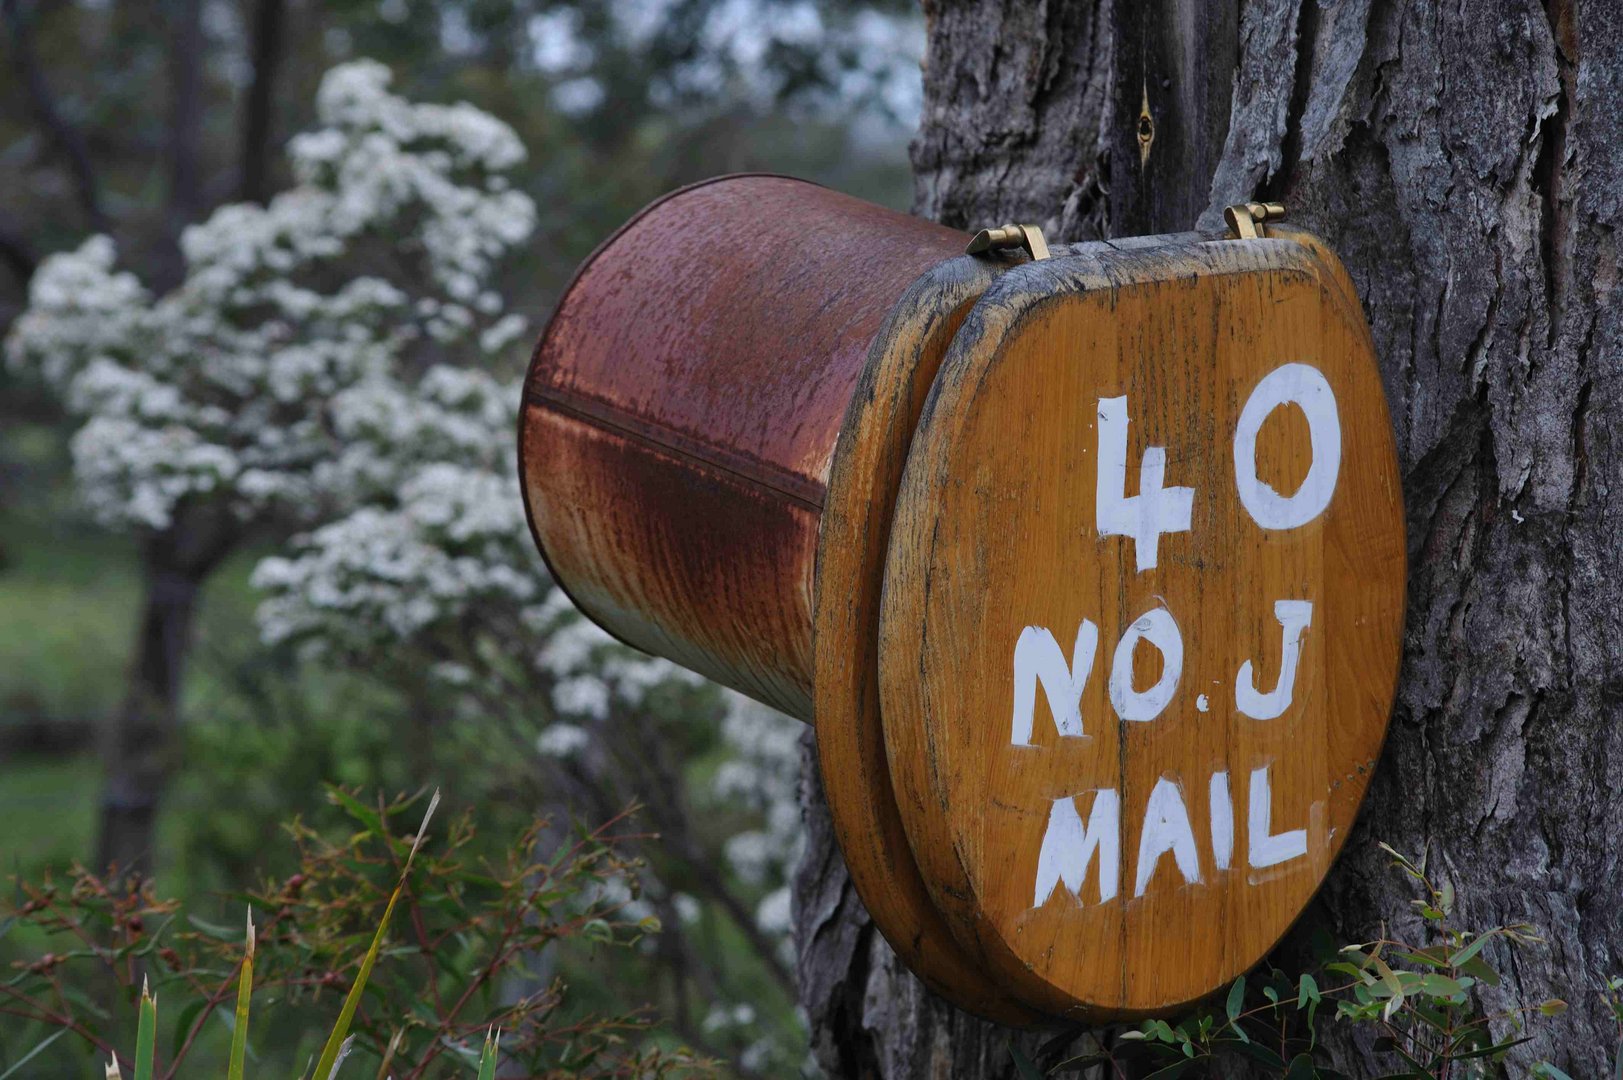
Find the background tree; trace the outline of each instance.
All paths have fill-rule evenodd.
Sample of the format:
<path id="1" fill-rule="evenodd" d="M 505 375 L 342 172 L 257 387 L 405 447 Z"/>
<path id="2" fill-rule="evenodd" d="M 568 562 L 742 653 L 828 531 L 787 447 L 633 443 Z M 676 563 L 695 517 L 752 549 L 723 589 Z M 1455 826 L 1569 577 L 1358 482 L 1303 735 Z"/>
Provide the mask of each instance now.
<path id="1" fill-rule="evenodd" d="M 1288 956 L 1314 925 L 1360 941 L 1380 922 L 1413 919 L 1409 892 L 1375 841 L 1426 856 L 1434 876 L 1455 888 L 1464 915 L 1482 925 L 1530 921 L 1550 945 L 1520 953 L 1493 1001 L 1569 999 L 1568 1012 L 1534 1029 L 1515 1061 L 1547 1058 L 1576 1075 L 1600 1075 L 1617 1038 L 1600 986 L 1623 965 L 1623 804 L 1612 798 L 1623 764 L 1617 643 L 1623 615 L 1623 514 L 1608 496 L 1620 466 L 1616 439 L 1623 402 L 1616 226 L 1623 196 L 1618 88 L 1623 79 L 1623 13 L 1604 3 L 1246 0 L 1234 5 L 974 2 L 926 5 L 929 27 L 923 125 L 913 145 L 917 211 L 959 227 L 1032 220 L 1062 241 L 1218 227 L 1221 206 L 1254 197 L 1285 201 L 1292 221 L 1325 236 L 1346 262 L 1370 319 L 1396 428 L 1408 512 L 1410 588 L 1404 663 L 1389 739 L 1359 825 L 1329 883 L 1281 954 Z M 925 994 L 872 930 L 843 875 L 814 782 L 807 780 L 808 857 L 796 884 L 801 984 L 819 1058 L 832 1074 L 886 1077 L 1013 1075 L 1008 1032 L 977 1022 Z M 1369 1046 L 1339 1046 L 1348 1073 L 1373 1075 Z"/>
<path id="2" fill-rule="evenodd" d="M 535 207 L 509 180 L 525 154 L 511 128 L 469 105 L 414 104 L 390 92 L 387 68 L 355 60 L 331 70 L 318 91 L 318 127 L 289 141 L 296 185 L 260 205 L 230 204 L 182 235 L 183 280 L 156 299 L 131 275 L 114 271 L 112 243 L 104 236 L 42 262 L 7 345 L 11 366 L 56 388 L 81 424 L 72 442 L 80 495 L 108 526 L 136 531 L 160 567 L 185 552 L 199 522 L 212 526 L 208 560 L 174 566 L 178 583 L 195 593 L 220 560 L 255 534 L 305 527 L 253 571 L 265 644 L 297 652 L 307 667 L 366 675 L 410 702 L 395 732 L 414 750 L 413 776 L 457 776 L 466 798 L 555 814 L 561 846 L 571 818 L 608 820 L 640 802 L 652 871 L 613 901 L 659 920 L 646 958 L 622 957 L 608 979 L 615 1001 L 647 1002 L 652 981 L 677 1033 L 753 1074 L 795 1067 L 803 1055 L 794 1018 L 786 874 L 795 854 L 795 725 L 662 661 L 631 652 L 579 617 L 551 583 L 526 529 L 515 471 L 514 380 L 493 373 L 528 328 L 491 286 L 497 262 L 530 236 Z M 179 748 L 174 701 L 116 724 L 107 762 L 115 793 L 155 803 Z M 151 872 L 151 815 L 108 819 L 101 860 Z M 180 624 L 159 639 L 167 650 L 190 628 Z M 694 776 L 693 760 L 708 760 L 715 777 Z M 736 937 L 743 948 L 717 948 L 717 936 Z"/>
<path id="3" fill-rule="evenodd" d="M 357 436 L 371 426 L 418 426 L 412 448 L 419 456 L 478 439 L 501 419 L 502 386 L 488 374 L 443 366 L 449 361 L 485 363 L 526 331 L 525 319 L 508 313 L 489 281 L 500 257 L 531 234 L 535 207 L 506 177 L 526 153 L 510 128 L 469 106 L 415 105 L 387 93 L 388 71 L 373 62 L 335 68 L 320 92 L 321 128 L 292 142 L 297 185 L 265 206 L 230 204 L 182 235 L 179 285 L 156 299 L 131 274 L 115 272 L 113 243 L 103 236 L 45 262 L 31 283 L 29 306 L 5 344 L 12 370 L 42 377 L 84 422 L 72 441 L 77 477 L 89 505 L 104 524 L 135 530 L 145 550 L 147 592 L 130 687 L 105 753 L 108 771 L 97 865 L 150 870 L 153 818 L 171 763 L 181 681 L 198 591 L 212 570 L 265 519 L 308 520 L 401 480 Z M 432 419 L 450 413 L 462 421 L 433 428 L 401 399 L 422 392 Z"/>
<path id="4" fill-rule="evenodd" d="M 41 259 L 96 232 L 114 239 L 121 264 L 161 296 L 180 284 L 188 271 L 181 235 L 224 203 L 260 203 L 295 180 L 279 145 L 308 121 L 318 81 L 332 64 L 361 54 L 392 64 L 402 90 L 427 100 L 472 100 L 510 123 L 531 156 L 509 170 L 509 183 L 539 206 L 535 236 L 490 284 L 532 321 L 544 315 L 575 262 L 638 206 L 669 188 L 718 170 L 774 167 L 817 173 L 845 188 L 879 195 L 901 171 L 851 147 L 855 138 L 895 137 L 878 119 L 910 108 L 908 52 L 918 36 L 917 20 L 901 0 L 855 0 L 814 8 L 794 0 L 680 0 L 654 11 L 615 0 L 497 3 L 486 0 L 414 0 L 321 4 L 289 0 L 81 5 L 42 0 L 3 0 L 0 23 L 7 64 L 0 66 L 0 179 L 9 196 L 0 218 L 0 330 L 20 311 Z M 276 537 L 264 523 L 222 522 L 190 500 L 142 548 L 144 592 L 126 686 L 104 727 L 108 769 L 97 857 L 132 865 L 151 856 L 153 826 L 176 752 L 169 736 L 181 715 L 201 582 L 223 563 Z M 58 402 L 25 379 L 0 375 L 0 419 L 65 427 Z M 525 351 L 517 341 L 497 360 L 504 376 L 516 375 Z M 24 676 L 11 689 L 31 699 L 40 687 Z M 11 474 L 13 446 L 0 447 L 0 472 Z M 10 481 L 0 484 L 0 502 L 17 497 Z"/>

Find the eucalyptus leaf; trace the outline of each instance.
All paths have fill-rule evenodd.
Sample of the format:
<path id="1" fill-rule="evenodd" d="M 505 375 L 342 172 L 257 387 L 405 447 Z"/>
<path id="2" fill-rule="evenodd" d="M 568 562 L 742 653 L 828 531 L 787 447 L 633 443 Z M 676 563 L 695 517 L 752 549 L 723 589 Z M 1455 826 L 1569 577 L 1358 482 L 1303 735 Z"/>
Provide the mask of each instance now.
<path id="1" fill-rule="evenodd" d="M 1246 984 L 1245 976 L 1241 975 L 1234 982 L 1227 996 L 1226 1003 L 1226 1012 L 1231 1023 L 1237 1019 L 1243 1010 L 1243 1002 Z"/>
<path id="2" fill-rule="evenodd" d="M 1022 1080 L 1042 1080 L 1042 1074 L 1031 1060 L 1015 1045 L 1011 1041 L 1008 1045 L 1008 1050 L 1017 1072 Z"/>

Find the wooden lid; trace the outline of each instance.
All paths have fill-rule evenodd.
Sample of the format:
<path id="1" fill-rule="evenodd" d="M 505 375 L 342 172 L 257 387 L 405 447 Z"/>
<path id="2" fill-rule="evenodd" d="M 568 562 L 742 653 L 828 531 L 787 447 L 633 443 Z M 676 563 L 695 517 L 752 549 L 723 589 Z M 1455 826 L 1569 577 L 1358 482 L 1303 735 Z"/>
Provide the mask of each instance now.
<path id="1" fill-rule="evenodd" d="M 928 893 L 909 850 L 892 790 L 879 714 L 878 620 L 891 513 L 919 411 L 950 344 L 971 307 L 997 278 L 1015 264 L 1010 257 L 961 257 L 943 262 L 920 277 L 902 297 L 875 339 L 841 428 L 819 532 L 814 623 L 816 745 L 826 800 L 844 860 L 858 893 L 878 929 L 901 959 L 931 990 L 967 1010 L 1000 1023 L 1025 1027 L 1041 1019 L 978 966 L 953 936 Z"/>
<path id="2" fill-rule="evenodd" d="M 1350 829 L 1383 738 L 1398 667 L 1405 575 L 1404 525 L 1392 432 L 1366 326 L 1341 269 L 1319 244 L 1273 239 L 1170 244 L 1123 253 L 1106 249 L 1011 269 L 987 290 L 954 338 L 912 441 L 889 541 L 878 652 L 883 733 L 898 812 L 928 896 L 974 966 L 1020 1001 L 1045 1012 L 1091 1018 L 1166 1012 L 1215 990 L 1258 961 L 1309 901 Z"/>

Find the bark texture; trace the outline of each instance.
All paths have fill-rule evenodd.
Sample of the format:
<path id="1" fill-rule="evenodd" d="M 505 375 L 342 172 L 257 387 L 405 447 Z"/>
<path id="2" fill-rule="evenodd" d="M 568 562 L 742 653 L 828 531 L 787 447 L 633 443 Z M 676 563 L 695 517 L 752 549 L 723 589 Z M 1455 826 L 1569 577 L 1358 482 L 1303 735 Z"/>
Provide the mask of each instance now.
<path id="1" fill-rule="evenodd" d="M 1542 1057 L 1581 1077 L 1607 1071 L 1618 1033 L 1596 988 L 1623 965 L 1623 585 L 1623 505 L 1610 501 L 1610 483 L 1623 479 L 1623 351 L 1615 228 L 1623 202 L 1623 8 L 1597 0 L 1404 0 L 1243 0 L 1236 6 L 1181 2 L 965 0 L 930 14 L 924 121 L 914 148 L 918 211 L 958 226 L 1036 220 L 1058 241 L 1214 226 L 1221 206 L 1255 196 L 1286 201 L 1292 221 L 1326 237 L 1351 271 L 1373 329 L 1405 474 L 1411 587 L 1403 670 L 1386 750 L 1356 832 L 1305 923 L 1354 939 L 1409 917 L 1411 893 L 1376 846 L 1377 839 L 1418 855 L 1457 890 L 1464 924 L 1535 923 L 1549 944 L 1517 953 L 1494 1005 L 1565 998 L 1568 1012 L 1532 1023 L 1513 1070 Z M 813 785 L 807 787 L 809 855 L 797 885 L 802 988 L 823 1065 L 834 1075 L 991 1077 L 1011 1075 L 1007 1033 L 972 1021 L 925 994 L 879 941 L 845 879 Z M 1348 1073 L 1373 1074 L 1369 1047 L 1331 1033 Z"/>

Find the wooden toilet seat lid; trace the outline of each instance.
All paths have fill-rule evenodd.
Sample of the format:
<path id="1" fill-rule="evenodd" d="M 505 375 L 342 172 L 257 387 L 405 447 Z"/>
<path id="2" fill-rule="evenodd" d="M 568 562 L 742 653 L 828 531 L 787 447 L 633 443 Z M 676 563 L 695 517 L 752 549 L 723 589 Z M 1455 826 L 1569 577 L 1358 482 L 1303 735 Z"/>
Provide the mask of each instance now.
<path id="1" fill-rule="evenodd" d="M 1160 1013 L 1198 999 L 1258 962 L 1308 903 L 1349 832 L 1383 740 L 1398 671 L 1405 582 L 1405 530 L 1392 432 L 1367 327 L 1339 264 L 1315 241 L 1260 239 L 1107 249 L 1015 268 L 990 285 L 956 332 L 913 435 L 888 540 L 877 654 L 879 710 L 895 809 L 925 896 L 978 978 L 1033 1010 L 1083 1019 Z M 824 736 L 824 658 L 819 652 L 819 738 Z M 825 779 L 844 766 L 824 750 Z"/>

